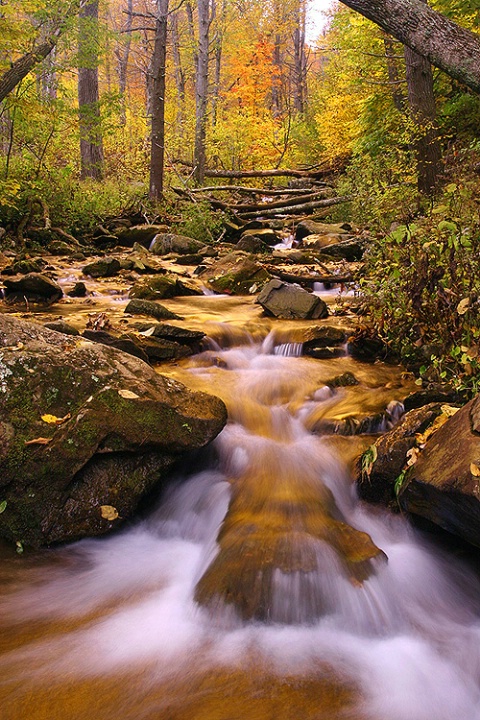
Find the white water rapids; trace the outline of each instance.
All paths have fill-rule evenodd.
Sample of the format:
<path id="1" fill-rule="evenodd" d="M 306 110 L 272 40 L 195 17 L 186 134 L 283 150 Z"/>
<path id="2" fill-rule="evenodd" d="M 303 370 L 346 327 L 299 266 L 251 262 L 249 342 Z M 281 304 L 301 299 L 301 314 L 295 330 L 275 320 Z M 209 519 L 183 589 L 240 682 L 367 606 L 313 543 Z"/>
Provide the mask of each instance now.
<path id="1" fill-rule="evenodd" d="M 456 557 L 430 545 L 401 517 L 359 503 L 345 466 L 332 442 L 309 431 L 308 417 L 345 399 L 320 388 L 305 394 L 305 383 L 315 361 L 286 355 L 267 342 L 207 352 L 184 369 L 195 382 L 227 392 L 230 422 L 215 442 L 215 453 L 203 454 L 200 467 L 187 469 L 163 497 L 158 508 L 117 535 L 39 554 L 34 559 L 9 557 L 3 561 L 1 597 L 0 714 L 2 720 L 114 720 L 169 720 L 189 717 L 193 720 L 296 720 L 344 718 L 378 720 L 480 720 L 480 588 L 477 576 Z M 325 550 L 321 568 L 308 579 L 309 598 L 297 574 L 275 573 L 274 600 L 279 617 L 286 609 L 303 618 L 302 609 L 318 592 L 325 598 L 326 612 L 310 623 L 242 622 L 232 612 L 215 614 L 194 602 L 194 587 L 217 551 L 216 538 L 228 508 L 232 481 L 246 473 L 268 472 L 274 482 L 328 487 L 345 522 L 367 534 L 388 557 L 363 584 L 351 584 L 338 570 L 338 558 Z M 338 703 L 325 700 L 325 677 Z M 348 689 L 348 697 L 335 693 L 335 687 Z M 261 703 L 272 684 L 268 704 Z M 250 676 L 246 691 L 243 673 Z"/>

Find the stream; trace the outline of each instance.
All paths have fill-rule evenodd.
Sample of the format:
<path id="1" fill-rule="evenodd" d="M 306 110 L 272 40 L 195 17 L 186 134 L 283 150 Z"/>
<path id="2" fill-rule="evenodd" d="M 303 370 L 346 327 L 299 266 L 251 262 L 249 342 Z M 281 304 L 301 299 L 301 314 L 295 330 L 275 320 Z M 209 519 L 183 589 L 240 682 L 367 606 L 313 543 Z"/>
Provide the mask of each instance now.
<path id="1" fill-rule="evenodd" d="M 359 502 L 348 471 L 354 457 L 372 442 L 372 438 L 320 434 L 322 421 L 367 416 L 390 409 L 384 420 L 384 431 L 398 416 L 398 403 L 413 387 L 401 368 L 378 363 L 366 365 L 346 356 L 325 361 L 304 357 L 295 338 L 295 321 L 271 323 L 249 299 L 210 297 L 172 299 L 166 304 L 184 317 L 186 327 L 205 329 L 210 339 L 208 349 L 196 356 L 158 369 L 192 388 L 220 395 L 229 409 L 229 422 L 212 446 L 181 467 L 154 507 L 115 535 L 17 556 L 8 546 L 0 546 L 0 713 L 2 720 L 267 720 L 480 720 L 480 590 L 478 577 L 462 560 L 413 528 L 404 517 Z M 329 544 L 329 533 L 347 524 L 364 545 L 366 532 L 376 546 L 358 572 Z M 328 380 L 351 371 L 360 384 L 331 391 Z M 250 543 L 241 542 L 241 529 L 254 523 L 257 529 Z M 221 588 L 236 588 L 235 602 Z M 73 321 L 78 308 L 73 304 L 66 310 Z M 229 532 L 235 539 L 224 548 Z"/>

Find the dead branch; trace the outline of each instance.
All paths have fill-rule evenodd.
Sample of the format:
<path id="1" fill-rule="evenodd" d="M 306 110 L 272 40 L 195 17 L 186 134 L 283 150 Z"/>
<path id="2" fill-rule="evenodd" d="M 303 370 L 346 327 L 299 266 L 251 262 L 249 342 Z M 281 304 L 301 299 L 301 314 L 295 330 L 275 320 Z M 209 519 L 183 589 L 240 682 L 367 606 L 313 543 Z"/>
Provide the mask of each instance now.
<path id="1" fill-rule="evenodd" d="M 355 279 L 352 274 L 339 275 L 331 274 L 319 275 L 321 274 L 297 275 L 279 270 L 277 266 L 264 265 L 265 269 L 271 274 L 278 277 L 285 282 L 297 283 L 303 286 L 313 287 L 314 283 L 333 284 L 344 284 L 354 282 Z"/>
<path id="2" fill-rule="evenodd" d="M 270 217 L 278 215 L 289 215 L 304 214 L 320 208 L 326 208 L 336 206 L 336 205 L 352 201 L 353 197 L 351 196 L 342 196 L 339 197 L 324 199 L 296 205 L 292 204 L 271 209 L 264 210 L 261 214 L 262 217 Z M 237 214 L 240 218 L 245 220 L 255 218 L 258 212 L 245 212 Z"/>

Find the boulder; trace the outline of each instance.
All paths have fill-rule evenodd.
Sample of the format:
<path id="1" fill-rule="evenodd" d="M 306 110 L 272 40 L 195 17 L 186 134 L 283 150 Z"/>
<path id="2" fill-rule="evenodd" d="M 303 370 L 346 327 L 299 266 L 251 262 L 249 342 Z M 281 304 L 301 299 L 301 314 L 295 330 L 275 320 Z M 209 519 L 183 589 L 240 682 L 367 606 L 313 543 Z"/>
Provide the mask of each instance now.
<path id="1" fill-rule="evenodd" d="M 137 299 L 131 299 L 125 308 L 125 313 L 135 315 L 145 315 L 154 318 L 158 320 L 173 319 L 179 320 L 183 318 L 170 311 L 164 306 L 157 302 L 149 300 Z"/>
<path id="2" fill-rule="evenodd" d="M 219 261 L 202 273 L 202 279 L 208 280 L 208 284 L 215 292 L 239 295 L 245 295 L 256 291 L 266 283 L 271 277 L 269 273 L 258 263 L 252 260 L 249 256 L 242 252 L 230 252 Z"/>
<path id="3" fill-rule="evenodd" d="M 320 234 L 315 234 L 309 235 L 302 239 L 301 246 L 309 250 L 316 249 L 323 249 L 329 246 L 336 245 L 342 240 L 342 236 L 337 234 Z"/>
<path id="4" fill-rule="evenodd" d="M 295 233 L 295 238 L 297 242 L 310 235 L 329 235 L 333 234 L 345 236 L 348 232 L 352 230 L 351 226 L 347 223 L 333 224 L 318 222 L 308 218 L 298 223 Z"/>
<path id="5" fill-rule="evenodd" d="M 87 289 L 84 283 L 80 281 L 75 283 L 73 287 L 67 293 L 68 296 L 74 298 L 81 298 L 86 297 L 87 293 Z"/>
<path id="6" fill-rule="evenodd" d="M 18 276 L 10 278 L 4 278 L 3 283 L 5 288 L 4 293 L 5 300 L 8 304 L 23 303 L 29 303 L 52 304 L 62 298 L 63 292 L 61 288 L 56 282 L 45 275 L 38 273 L 29 273 L 23 276 Z"/>
<path id="7" fill-rule="evenodd" d="M 135 323 L 136 332 L 148 334 L 148 336 L 171 341 L 188 347 L 197 352 L 201 349 L 200 344 L 205 337 L 205 333 L 163 323 Z"/>
<path id="8" fill-rule="evenodd" d="M 441 427 L 426 444 L 417 461 L 408 472 L 399 490 L 398 498 L 402 509 L 426 519 L 480 548 L 480 397 L 478 396 L 462 408 Z"/>
<path id="9" fill-rule="evenodd" d="M 83 267 L 82 273 L 93 278 L 110 277 L 117 275 L 121 268 L 120 262 L 116 258 L 106 257 L 95 261 Z"/>
<path id="10" fill-rule="evenodd" d="M 216 436 L 226 422 L 226 410 L 222 401 L 210 395 L 189 391 L 181 384 L 158 374 L 142 361 L 115 349 L 58 333 L 5 315 L 0 315 L 0 496 L 3 510 L 0 514 L 0 536 L 10 541 L 32 546 L 68 541 L 83 537 L 103 534 L 115 528 L 132 515 L 146 495 L 166 481 L 168 470 L 187 452 L 203 447 Z"/>
<path id="11" fill-rule="evenodd" d="M 55 321 L 45 323 L 44 326 L 49 329 L 69 335 L 76 336 L 80 335 L 80 333 L 77 328 L 76 328 L 64 320 L 60 319 Z"/>
<path id="12" fill-rule="evenodd" d="M 186 236 L 169 233 L 159 233 L 154 237 L 149 250 L 156 255 L 166 255 L 172 253 L 182 255 L 189 255 L 198 253 L 204 247 L 204 243 Z"/>
<path id="13" fill-rule="evenodd" d="M 255 235 L 247 235 L 241 237 L 241 239 L 237 242 L 235 247 L 236 249 L 244 252 L 257 254 L 262 253 L 270 253 L 272 248 L 268 245 L 260 238 Z"/>
<path id="14" fill-rule="evenodd" d="M 281 237 L 273 229 L 262 227 L 260 228 L 254 228 L 246 229 L 242 232 L 240 240 L 246 241 L 249 239 L 255 239 L 269 246 L 273 246 L 281 242 Z"/>
<path id="15" fill-rule="evenodd" d="M 308 292 L 296 284 L 292 284 L 281 281 L 277 279 L 273 279 L 265 286 L 258 296 L 257 301 L 268 315 L 286 319 L 316 319 L 328 317 L 328 311 L 326 303 L 316 296 Z"/>
<path id="16" fill-rule="evenodd" d="M 413 410 L 407 413 L 394 428 L 380 437 L 356 462 L 353 473 L 358 489 L 361 498 L 370 502 L 386 505 L 396 505 L 395 484 L 398 478 L 406 467 L 408 459 L 407 453 L 417 445 L 417 434 L 425 432 L 442 412 L 440 403 L 433 403 L 424 407 Z"/>
<path id="17" fill-rule="evenodd" d="M 149 277 L 134 284 L 129 293 L 130 298 L 146 299 L 150 300 L 161 299 L 167 299 L 176 296 L 178 293 L 176 278 L 168 275 L 158 275 L 153 277 Z"/>
<path id="18" fill-rule="evenodd" d="M 345 354 L 344 347 L 347 337 L 346 333 L 343 329 L 330 326 L 310 328 L 308 335 L 303 344 L 303 354 L 319 359 L 326 359 L 330 357 L 338 357 Z"/>
<path id="19" fill-rule="evenodd" d="M 343 259 L 349 262 L 353 262 L 360 261 L 362 258 L 366 248 L 365 242 L 353 239 L 348 239 L 340 242 L 331 244 L 322 248 L 322 251 L 324 255 L 337 259 Z"/>
<path id="20" fill-rule="evenodd" d="M 138 225 L 122 229 L 116 230 L 117 244 L 124 247 L 132 247 L 137 243 L 145 248 L 149 248 L 152 241 L 157 234 L 168 232 L 169 228 L 165 225 Z"/>

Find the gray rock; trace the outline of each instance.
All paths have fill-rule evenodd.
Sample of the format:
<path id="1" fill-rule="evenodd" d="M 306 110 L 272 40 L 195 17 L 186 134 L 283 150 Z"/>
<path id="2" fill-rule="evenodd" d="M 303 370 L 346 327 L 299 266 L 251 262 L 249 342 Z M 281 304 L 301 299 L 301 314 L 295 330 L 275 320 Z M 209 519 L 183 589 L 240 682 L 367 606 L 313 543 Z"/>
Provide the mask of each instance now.
<path id="1" fill-rule="evenodd" d="M 120 262 L 115 258 L 109 257 L 105 257 L 87 265 L 82 270 L 83 274 L 93 278 L 110 277 L 117 275 L 121 268 Z"/>
<path id="2" fill-rule="evenodd" d="M 124 312 L 133 315 L 146 315 L 154 318 L 158 320 L 173 319 L 183 319 L 182 317 L 175 314 L 159 303 L 150 300 L 132 299 L 127 305 Z"/>
<path id="3" fill-rule="evenodd" d="M 189 255 L 197 253 L 204 247 L 204 243 L 186 236 L 169 233 L 159 233 L 154 238 L 150 247 L 150 251 L 156 255 L 166 255 L 172 253 L 182 255 Z"/>
<path id="4" fill-rule="evenodd" d="M 30 273 L 26 275 L 3 279 L 5 300 L 8 304 L 23 303 L 27 302 L 34 303 L 52 304 L 62 298 L 63 292 L 61 288 L 56 282 L 45 275 L 38 273 Z"/>
<path id="5" fill-rule="evenodd" d="M 136 243 L 148 249 L 152 241 L 157 234 L 168 232 L 169 228 L 165 225 L 148 225 L 144 224 L 122 229 L 116 232 L 117 240 L 118 245 L 126 247 L 133 247 Z"/>
<path id="6" fill-rule="evenodd" d="M 286 283 L 274 278 L 265 286 L 258 296 L 257 301 L 262 307 L 267 314 L 280 318 L 287 319 L 316 319 L 328 317 L 328 310 L 326 304 L 318 297 L 309 293 L 298 285 Z"/>

